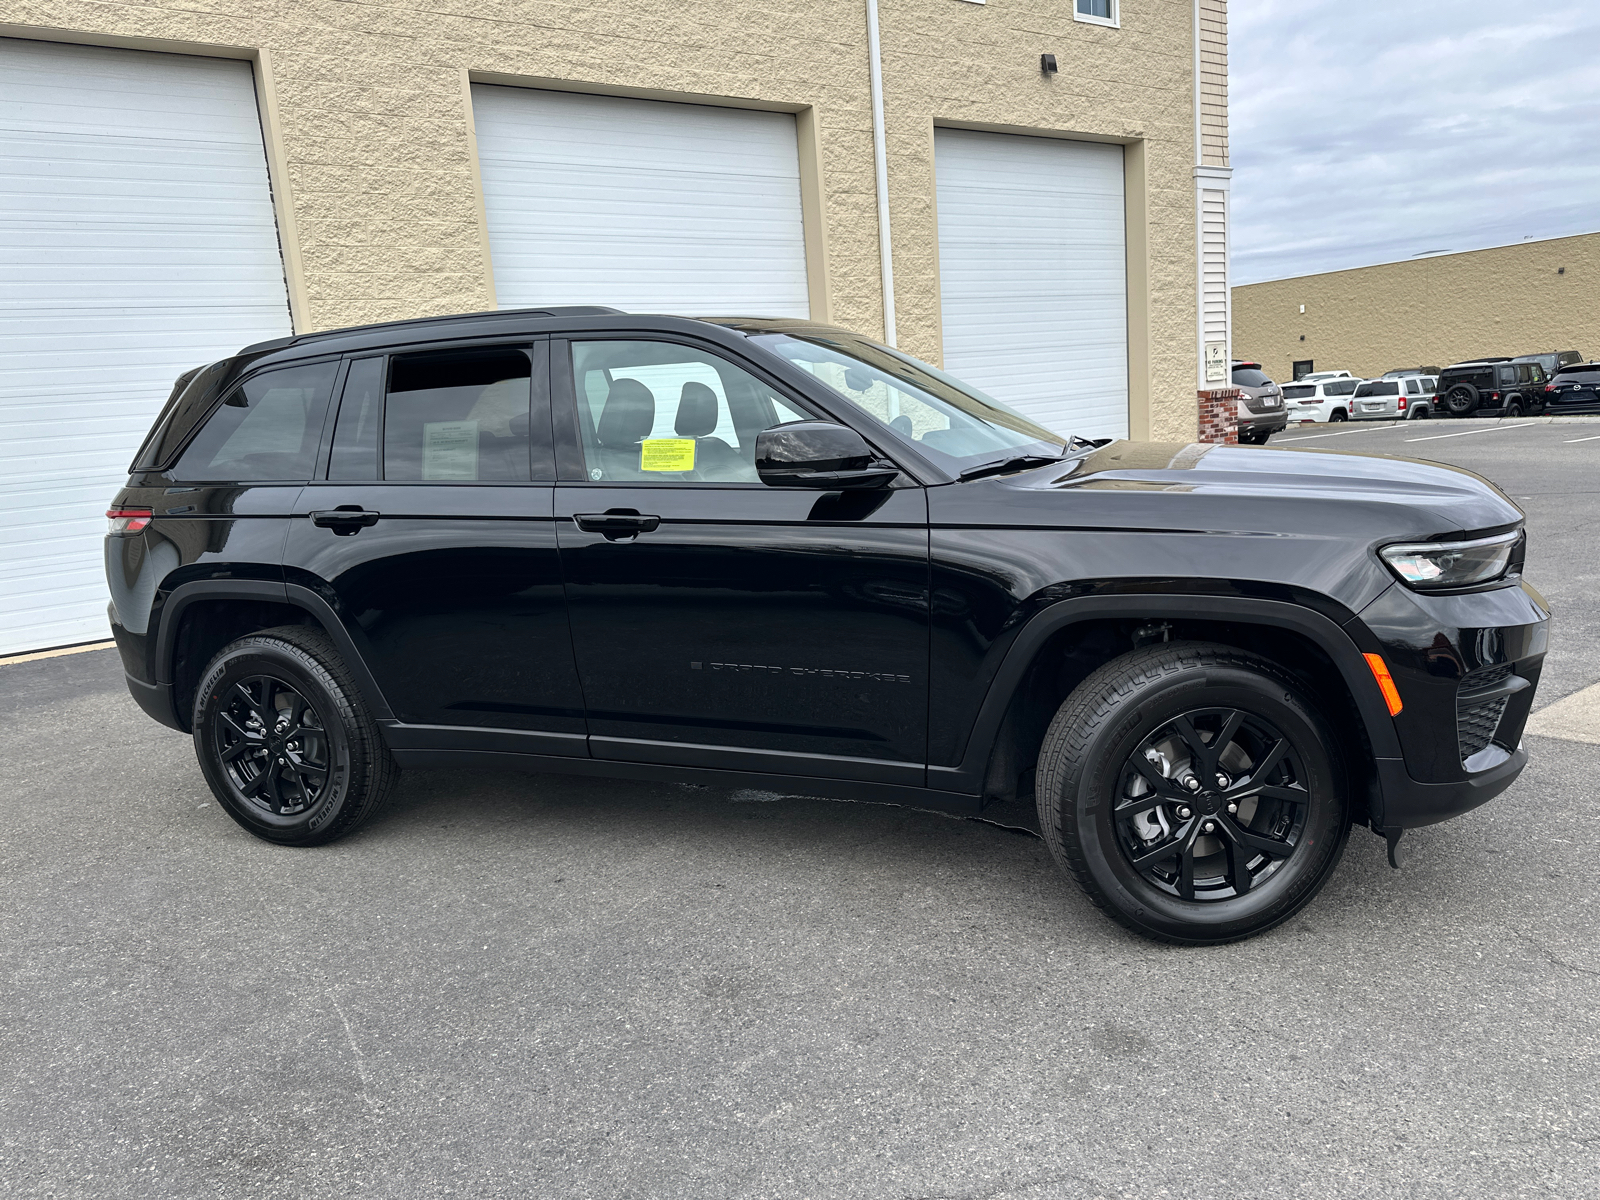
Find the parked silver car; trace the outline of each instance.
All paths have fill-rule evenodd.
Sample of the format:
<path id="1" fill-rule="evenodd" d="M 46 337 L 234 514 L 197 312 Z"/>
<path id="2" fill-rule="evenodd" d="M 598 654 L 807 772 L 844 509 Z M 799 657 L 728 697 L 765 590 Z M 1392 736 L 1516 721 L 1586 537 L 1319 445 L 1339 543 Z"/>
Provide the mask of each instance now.
<path id="1" fill-rule="evenodd" d="M 1394 379 L 1378 379 L 1362 381 L 1355 390 L 1350 418 L 1354 420 L 1392 420 L 1402 417 L 1400 402 L 1404 387 L 1403 381 Z"/>
<path id="2" fill-rule="evenodd" d="M 1264 444 L 1272 434 L 1283 430 L 1287 425 L 1287 416 L 1282 391 L 1276 383 L 1263 372 L 1259 363 L 1235 360 L 1232 365 L 1232 384 L 1243 391 L 1244 397 L 1237 406 L 1238 439 L 1241 444 Z"/>

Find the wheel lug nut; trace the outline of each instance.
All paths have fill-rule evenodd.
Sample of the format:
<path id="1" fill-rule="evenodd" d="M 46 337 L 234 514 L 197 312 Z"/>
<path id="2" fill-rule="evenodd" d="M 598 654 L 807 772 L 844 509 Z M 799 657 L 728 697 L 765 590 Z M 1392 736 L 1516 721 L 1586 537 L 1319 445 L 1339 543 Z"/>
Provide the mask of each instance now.
<path id="1" fill-rule="evenodd" d="M 1228 783 L 1227 775 L 1219 774 L 1216 777 L 1216 782 L 1219 787 L 1226 787 Z"/>
<path id="2" fill-rule="evenodd" d="M 1191 791 L 1199 789 L 1200 785 L 1199 780 L 1192 776 L 1185 781 L 1185 786 Z"/>
<path id="3" fill-rule="evenodd" d="M 1186 806 L 1180 806 L 1177 811 L 1180 818 L 1187 819 L 1192 815 L 1192 810 Z"/>
<path id="4" fill-rule="evenodd" d="M 1204 832 L 1209 833 L 1213 832 L 1215 828 L 1214 822 L 1210 821 L 1205 821 L 1203 828 Z"/>

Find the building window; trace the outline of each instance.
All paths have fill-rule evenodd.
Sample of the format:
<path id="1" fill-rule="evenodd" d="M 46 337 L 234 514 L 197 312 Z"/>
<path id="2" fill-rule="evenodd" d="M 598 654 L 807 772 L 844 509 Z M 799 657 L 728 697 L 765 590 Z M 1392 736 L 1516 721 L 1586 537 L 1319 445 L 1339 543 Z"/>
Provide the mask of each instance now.
<path id="1" fill-rule="evenodd" d="M 1076 20 L 1115 27 L 1119 26 L 1119 0 L 1074 0 L 1074 15 Z"/>

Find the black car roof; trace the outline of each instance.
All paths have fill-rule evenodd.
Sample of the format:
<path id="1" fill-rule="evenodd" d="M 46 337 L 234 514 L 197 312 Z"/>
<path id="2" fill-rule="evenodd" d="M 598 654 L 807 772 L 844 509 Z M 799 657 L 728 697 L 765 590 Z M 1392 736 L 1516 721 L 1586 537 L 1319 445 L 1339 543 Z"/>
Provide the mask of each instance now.
<path id="1" fill-rule="evenodd" d="M 621 315 L 623 310 L 602 306 L 552 306 L 543 308 L 493 310 L 433 317 L 415 318 L 322 330 L 259 342 L 245 347 L 238 352 L 240 356 L 268 352 L 310 344 L 320 341 L 394 330 L 405 332 L 425 332 L 436 326 L 446 333 L 465 323 L 489 323 L 504 319 L 613 315 Z"/>

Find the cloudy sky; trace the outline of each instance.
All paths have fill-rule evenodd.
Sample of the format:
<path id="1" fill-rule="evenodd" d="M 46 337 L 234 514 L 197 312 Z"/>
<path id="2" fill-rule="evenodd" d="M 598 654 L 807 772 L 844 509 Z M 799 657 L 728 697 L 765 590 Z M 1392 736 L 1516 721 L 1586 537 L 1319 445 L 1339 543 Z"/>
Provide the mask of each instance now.
<path id="1" fill-rule="evenodd" d="M 1235 284 L 1400 260 L 1440 250 L 1463 250 L 1600 230 L 1600 0 L 1236 0 L 1230 7 L 1230 110 Z"/>

